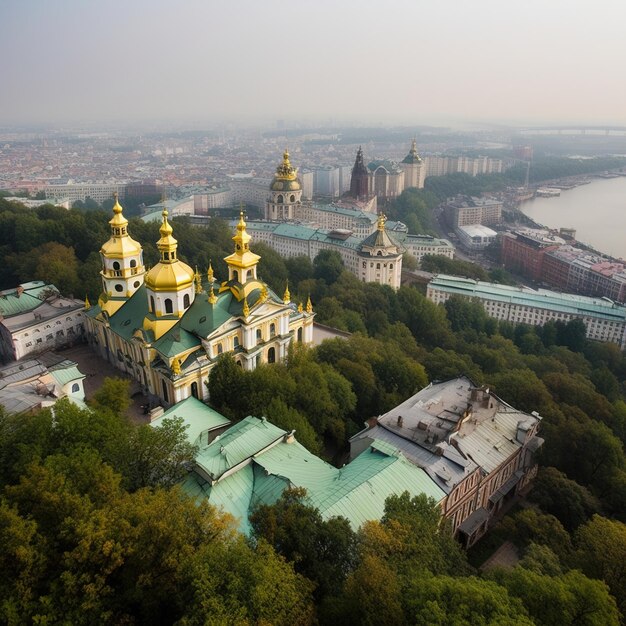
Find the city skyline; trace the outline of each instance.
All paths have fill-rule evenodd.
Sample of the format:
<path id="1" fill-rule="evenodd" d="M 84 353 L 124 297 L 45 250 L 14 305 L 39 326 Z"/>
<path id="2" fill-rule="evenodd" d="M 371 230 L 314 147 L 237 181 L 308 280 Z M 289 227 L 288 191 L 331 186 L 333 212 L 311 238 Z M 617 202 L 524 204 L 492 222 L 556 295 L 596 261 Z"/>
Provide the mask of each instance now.
<path id="1" fill-rule="evenodd" d="M 280 2 L 203 3 L 195 0 L 177 2 L 138 0 L 127 5 L 115 0 L 100 4 L 63 0 L 55 3 L 7 1 L 0 8 L 0 53 L 6 62 L 0 68 L 0 82 L 5 86 L 0 102 L 0 124 L 55 123 L 144 123 L 171 122 L 184 124 L 302 122 L 430 124 L 458 125 L 491 122 L 514 124 L 568 123 L 626 125 L 626 84 L 618 78 L 626 50 L 620 27 L 626 20 L 626 6 L 612 0 L 602 0 L 591 10 L 581 2 L 541 4 L 532 0 L 514 12 L 510 6 L 490 0 L 470 4 L 393 1 L 388 3 L 350 2 L 335 5 L 325 0 L 313 4 Z"/>

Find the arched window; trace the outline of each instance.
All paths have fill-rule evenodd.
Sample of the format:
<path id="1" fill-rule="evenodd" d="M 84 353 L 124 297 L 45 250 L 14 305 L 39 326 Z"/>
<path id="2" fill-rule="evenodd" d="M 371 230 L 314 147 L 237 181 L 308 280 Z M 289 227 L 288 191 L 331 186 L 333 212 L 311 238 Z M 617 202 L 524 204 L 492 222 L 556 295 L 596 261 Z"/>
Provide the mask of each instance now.
<path id="1" fill-rule="evenodd" d="M 377 263 L 376 265 L 376 269 L 379 270 L 380 270 L 380 263 Z"/>
<path id="2" fill-rule="evenodd" d="M 295 202 L 295 195 L 292 194 L 290 197 L 290 202 L 293 202 L 291 203 Z"/>
<path id="3" fill-rule="evenodd" d="M 275 363 L 275 349 L 276 348 L 272 347 L 268 350 L 268 355 L 267 357 L 268 363 Z"/>
<path id="4" fill-rule="evenodd" d="M 242 364 L 241 360 L 237 360 L 236 363 L 241 369 L 243 367 Z"/>
<path id="5" fill-rule="evenodd" d="M 282 204 L 284 201 L 283 195 L 281 194 L 277 196 L 277 202 L 278 204 Z"/>
<path id="6" fill-rule="evenodd" d="M 165 313 L 170 315 L 173 311 L 173 307 L 172 300 L 168 298 L 166 298 L 164 303 L 165 307 Z"/>
<path id="7" fill-rule="evenodd" d="M 298 342 L 302 342 L 303 338 L 303 334 L 302 327 L 299 327 L 297 333 L 297 340 Z"/>
<path id="8" fill-rule="evenodd" d="M 135 268 L 137 264 L 136 260 L 134 259 L 133 258 L 130 262 L 130 266 L 131 268 Z"/>
<path id="9" fill-rule="evenodd" d="M 270 337 L 275 337 L 276 333 L 276 328 L 274 323 L 271 323 L 270 326 Z"/>
<path id="10" fill-rule="evenodd" d="M 190 305 L 190 298 L 189 294 L 185 294 L 184 296 L 183 303 L 184 308 L 188 308 Z"/>
<path id="11" fill-rule="evenodd" d="M 120 263 L 117 261 L 116 260 L 113 264 L 113 269 L 117 271 L 118 270 L 120 270 Z"/>
<path id="12" fill-rule="evenodd" d="M 240 347 L 240 342 L 238 336 L 235 336 L 233 342 L 234 349 L 236 349 Z"/>
<path id="13" fill-rule="evenodd" d="M 73 383 L 71 389 L 71 393 L 75 393 L 79 391 L 80 389 L 80 387 L 78 383 Z"/>
<path id="14" fill-rule="evenodd" d="M 150 296 L 150 312 L 154 313 L 155 311 L 155 304 L 154 297 L 152 296 Z"/>
<path id="15" fill-rule="evenodd" d="M 162 386 L 163 398 L 166 403 L 170 402 L 169 401 L 168 390 L 165 380 L 162 380 Z"/>
<path id="16" fill-rule="evenodd" d="M 196 382 L 193 382 L 191 385 L 191 390 L 190 388 L 191 394 L 192 396 L 197 399 L 198 397 L 198 386 Z"/>
<path id="17" fill-rule="evenodd" d="M 257 344 L 261 343 L 262 341 L 262 333 L 261 329 L 257 329 L 256 332 L 256 336 Z"/>

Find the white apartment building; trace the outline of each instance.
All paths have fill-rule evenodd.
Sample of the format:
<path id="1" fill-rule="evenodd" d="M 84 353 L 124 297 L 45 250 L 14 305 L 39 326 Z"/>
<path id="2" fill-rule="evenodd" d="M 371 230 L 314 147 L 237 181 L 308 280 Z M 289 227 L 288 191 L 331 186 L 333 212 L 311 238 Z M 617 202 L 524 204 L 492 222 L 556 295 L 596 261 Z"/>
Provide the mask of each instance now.
<path id="1" fill-rule="evenodd" d="M 125 198 L 126 183 L 74 183 L 70 182 L 66 184 L 54 184 L 46 185 L 45 190 L 46 199 L 65 198 L 69 201 L 70 205 L 74 202 L 79 200 L 84 202 L 88 197 L 100 204 L 105 201 L 113 198 L 114 194 L 117 193 L 121 201 Z"/>
<path id="2" fill-rule="evenodd" d="M 535 290 L 528 287 L 514 287 L 447 275 L 436 275 L 427 286 L 427 297 L 435 303 L 443 304 L 453 295 L 479 300 L 489 316 L 499 320 L 536 326 L 541 326 L 549 321 L 558 321 L 567 322 L 574 319 L 581 319 L 585 325 L 587 338 L 596 341 L 614 343 L 626 349 L 626 307 L 618 305 L 607 299 L 565 294 L 543 289 Z"/>
<path id="3" fill-rule="evenodd" d="M 61 347 L 82 340 L 83 332 L 83 313 L 84 305 L 82 301 L 61 296 L 55 286 L 38 281 L 32 281 L 11 289 L 0 292 L 0 360 L 7 362 L 20 359 L 29 354 L 34 354 Z"/>

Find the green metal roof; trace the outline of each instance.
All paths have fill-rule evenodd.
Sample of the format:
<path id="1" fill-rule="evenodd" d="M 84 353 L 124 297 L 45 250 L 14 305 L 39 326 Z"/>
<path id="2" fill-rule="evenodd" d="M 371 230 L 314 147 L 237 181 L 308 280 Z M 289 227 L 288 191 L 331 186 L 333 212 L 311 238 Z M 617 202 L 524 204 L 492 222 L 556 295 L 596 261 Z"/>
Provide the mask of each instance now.
<path id="1" fill-rule="evenodd" d="M 150 423 L 151 426 L 156 427 L 161 426 L 165 418 L 181 417 L 184 421 L 188 441 L 195 444 L 202 433 L 224 427 L 230 424 L 230 420 L 220 414 L 199 400 L 193 397 L 190 397 L 176 404 Z"/>
<path id="2" fill-rule="evenodd" d="M 58 293 L 57 289 L 54 285 L 44 283 L 40 281 L 34 281 L 20 285 L 23 290 L 19 295 L 17 289 L 9 289 L 0 292 L 0 314 L 5 318 L 31 311 L 44 303 L 39 297 L 41 293 L 47 290 L 53 290 Z"/>
<path id="3" fill-rule="evenodd" d="M 62 387 L 68 383 L 77 380 L 81 380 L 85 378 L 85 375 L 81 373 L 75 364 L 67 367 L 51 370 L 50 373 L 56 381 L 58 385 Z"/>
<path id="4" fill-rule="evenodd" d="M 285 435 L 285 431 L 264 420 L 249 416 L 240 422 L 234 425 L 210 444 L 199 451 L 196 457 L 196 464 L 214 480 L 218 480 L 225 472 L 253 456 Z"/>
<path id="5" fill-rule="evenodd" d="M 248 514 L 257 504 L 274 504 L 287 486 L 305 487 L 310 502 L 326 518 L 340 515 L 346 517 L 355 530 L 366 520 L 379 519 L 383 516 L 385 499 L 391 494 L 407 491 L 413 496 L 424 493 L 439 502 L 445 495 L 424 470 L 406 461 L 396 449 L 385 443 L 377 442 L 343 469 L 337 469 L 311 453 L 295 440 L 288 440 L 286 431 L 258 418 L 248 417 L 227 431 L 199 452 L 196 458 L 197 465 L 215 482 L 211 485 L 198 475 L 186 480 L 183 487 L 193 497 L 203 497 L 238 518 L 241 532 L 249 533 Z M 224 477 L 226 472 L 241 463 L 240 467 Z"/>

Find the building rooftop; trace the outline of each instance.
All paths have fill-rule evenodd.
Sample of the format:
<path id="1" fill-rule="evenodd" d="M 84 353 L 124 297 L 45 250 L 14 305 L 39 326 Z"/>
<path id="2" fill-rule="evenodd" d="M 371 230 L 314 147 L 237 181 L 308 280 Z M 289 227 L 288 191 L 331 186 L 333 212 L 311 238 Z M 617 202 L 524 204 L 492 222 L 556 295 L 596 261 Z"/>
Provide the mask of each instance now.
<path id="1" fill-rule="evenodd" d="M 228 426 L 232 422 L 199 400 L 193 397 L 189 397 L 173 406 L 150 423 L 151 427 L 158 427 L 162 425 L 164 419 L 178 417 L 183 419 L 186 430 L 186 435 L 189 442 L 193 444 L 199 443 L 199 439 L 204 433 Z"/>
<path id="2" fill-rule="evenodd" d="M 465 233 L 470 237 L 493 237 L 497 236 L 497 232 L 491 229 L 486 226 L 478 224 L 470 224 L 472 225 L 459 226 L 457 230 L 459 230 Z"/>
<path id="3" fill-rule="evenodd" d="M 544 289 L 535 290 L 525 286 L 517 287 L 486 282 L 470 279 L 440 274 L 431 279 L 430 286 L 448 293 L 525 306 L 541 308 L 581 316 L 591 316 L 603 319 L 622 322 L 626 321 L 626 307 L 614 303 L 607 298 L 598 298 L 562 293 Z"/>
<path id="4" fill-rule="evenodd" d="M 425 472 L 406 461 L 395 448 L 379 441 L 358 459 L 339 470 L 315 456 L 295 440 L 294 435 L 275 426 L 266 420 L 249 416 L 200 449 L 196 458 L 197 468 L 183 483 L 184 490 L 195 498 L 206 499 L 230 513 L 239 520 L 239 529 L 248 535 L 250 531 L 248 515 L 257 504 L 273 504 L 287 487 L 302 487 L 306 489 L 309 502 L 318 509 L 324 518 L 340 515 L 346 517 L 355 529 L 368 519 L 378 519 L 383 515 L 385 499 L 392 493 L 401 493 L 406 490 L 412 495 L 424 493 L 439 502 L 446 494 L 433 483 Z"/>
<path id="5" fill-rule="evenodd" d="M 526 443 L 526 434 L 536 428 L 541 418 L 535 414 L 531 415 L 514 409 L 484 387 L 476 387 L 469 378 L 463 376 L 443 383 L 433 383 L 379 418 L 375 426 L 365 429 L 353 437 L 351 441 L 364 438 L 385 442 L 397 448 L 409 461 L 426 470 L 432 480 L 447 493 L 464 478 L 480 467 L 486 473 L 493 471 Z"/>

